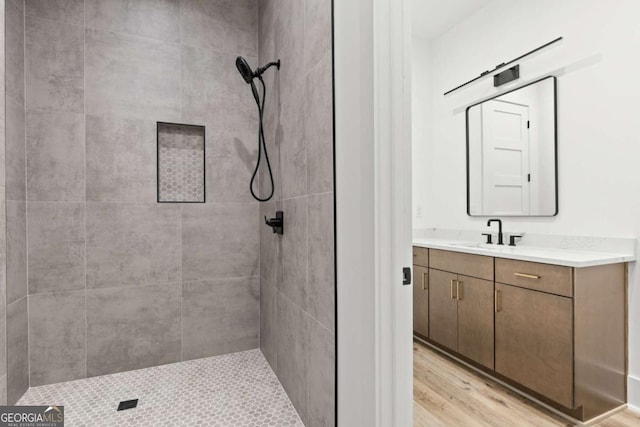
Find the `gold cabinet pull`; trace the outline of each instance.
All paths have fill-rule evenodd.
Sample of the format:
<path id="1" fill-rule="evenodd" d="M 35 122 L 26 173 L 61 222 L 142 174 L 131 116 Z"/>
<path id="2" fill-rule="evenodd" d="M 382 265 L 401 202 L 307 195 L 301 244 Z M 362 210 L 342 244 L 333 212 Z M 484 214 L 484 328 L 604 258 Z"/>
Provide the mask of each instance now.
<path id="1" fill-rule="evenodd" d="M 494 309 L 497 314 L 500 310 L 499 303 L 499 291 L 496 289 L 494 292 Z"/>
<path id="2" fill-rule="evenodd" d="M 452 279 L 450 281 L 450 295 L 451 299 L 455 299 L 453 291 L 453 285 L 455 281 L 456 280 Z"/>
<path id="3" fill-rule="evenodd" d="M 456 298 L 458 301 L 462 300 L 461 293 L 460 284 L 461 286 L 462 282 L 458 280 L 456 280 Z"/>
<path id="4" fill-rule="evenodd" d="M 529 274 L 516 272 L 515 271 L 514 276 L 519 277 L 533 279 L 540 279 L 541 277 L 541 276 Z"/>
<path id="5" fill-rule="evenodd" d="M 423 272 L 422 277 L 422 289 L 424 290 L 428 289 L 426 287 L 427 278 L 426 280 L 427 274 L 426 272 Z"/>

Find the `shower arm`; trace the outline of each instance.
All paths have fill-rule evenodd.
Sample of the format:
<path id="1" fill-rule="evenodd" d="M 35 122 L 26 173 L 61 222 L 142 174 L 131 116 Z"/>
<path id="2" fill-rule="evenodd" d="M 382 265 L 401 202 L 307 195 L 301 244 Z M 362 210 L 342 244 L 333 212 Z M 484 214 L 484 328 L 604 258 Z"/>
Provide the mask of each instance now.
<path id="1" fill-rule="evenodd" d="M 280 60 L 278 60 L 269 63 L 262 67 L 257 68 L 254 73 L 254 76 L 257 77 L 261 76 L 263 73 L 271 67 L 274 66 L 279 70 L 280 68 Z"/>

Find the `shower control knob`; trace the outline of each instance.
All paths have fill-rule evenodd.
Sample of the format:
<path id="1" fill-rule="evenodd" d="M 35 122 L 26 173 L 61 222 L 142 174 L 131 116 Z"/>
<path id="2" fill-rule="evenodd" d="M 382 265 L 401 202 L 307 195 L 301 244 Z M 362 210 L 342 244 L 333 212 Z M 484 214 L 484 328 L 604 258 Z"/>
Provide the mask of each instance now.
<path id="1" fill-rule="evenodd" d="M 283 211 L 276 211 L 276 217 L 268 219 L 265 215 L 265 224 L 273 228 L 273 233 L 276 233 L 282 235 L 283 233 L 283 227 L 284 223 L 283 216 Z"/>

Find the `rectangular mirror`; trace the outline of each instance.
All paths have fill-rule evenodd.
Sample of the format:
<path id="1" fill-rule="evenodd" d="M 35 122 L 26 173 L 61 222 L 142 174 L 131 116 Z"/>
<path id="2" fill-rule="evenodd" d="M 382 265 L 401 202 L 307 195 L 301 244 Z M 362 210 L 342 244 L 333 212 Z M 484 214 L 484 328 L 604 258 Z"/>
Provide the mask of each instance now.
<path id="1" fill-rule="evenodd" d="M 471 216 L 555 216 L 558 212 L 557 189 L 557 170 L 556 77 L 550 76 L 468 107 L 466 111 L 467 141 L 467 213 Z"/>

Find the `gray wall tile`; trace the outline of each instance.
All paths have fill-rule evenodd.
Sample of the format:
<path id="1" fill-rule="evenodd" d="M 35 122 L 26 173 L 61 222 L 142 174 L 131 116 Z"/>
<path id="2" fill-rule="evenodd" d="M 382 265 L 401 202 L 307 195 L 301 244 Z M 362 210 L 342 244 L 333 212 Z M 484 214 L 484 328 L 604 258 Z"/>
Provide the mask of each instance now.
<path id="1" fill-rule="evenodd" d="M 183 206 L 183 234 L 182 239 L 183 265 L 183 281 L 194 281 L 230 277 L 242 277 L 257 276 L 259 269 L 259 242 L 258 217 L 259 207 L 257 203 L 248 204 L 192 204 Z"/>
<path id="2" fill-rule="evenodd" d="M 27 295 L 27 261 L 26 238 L 26 203 L 19 201 L 6 201 L 7 229 L 7 305 Z"/>
<path id="3" fill-rule="evenodd" d="M 281 97 L 282 105 L 295 105 L 295 101 L 299 99 L 304 90 L 306 71 L 305 56 L 305 34 L 304 29 L 305 21 L 305 1 L 283 1 L 275 2 L 273 30 L 274 34 L 274 55 L 282 61 L 282 66 L 279 73 Z"/>
<path id="4" fill-rule="evenodd" d="M 277 290 L 266 282 L 264 279 L 261 279 L 260 296 L 260 347 L 262 352 L 274 371 L 277 372 L 277 320 Z"/>
<path id="5" fill-rule="evenodd" d="M 6 203 L 4 195 L 4 189 L 0 187 L 0 376 L 6 375 L 6 371 L 7 367 L 6 362 L 6 299 L 7 295 L 6 290 L 6 259 L 7 241 L 6 234 L 7 230 L 6 223 Z M 5 388 L 6 386 L 6 377 L 5 379 Z"/>
<path id="6" fill-rule="evenodd" d="M 335 334 L 335 278 L 334 255 L 335 251 L 334 244 L 334 227 L 333 192 L 321 195 L 308 196 L 308 228 L 309 232 L 308 259 L 308 268 L 309 314 L 319 321 L 325 327 Z"/>
<path id="7" fill-rule="evenodd" d="M 25 0 L 25 14 L 31 16 L 78 25 L 83 25 L 83 0 Z"/>
<path id="8" fill-rule="evenodd" d="M 26 166 L 25 157 L 25 113 L 24 106 L 18 104 L 12 101 L 8 98 L 6 104 L 6 192 L 7 200 L 25 200 L 26 194 L 25 171 Z"/>
<path id="9" fill-rule="evenodd" d="M 175 122 L 180 121 L 180 46 L 109 32 L 87 29 L 85 38 L 86 48 L 85 62 L 86 66 L 86 113 L 94 115 L 115 115 L 133 118 L 146 118 L 151 120 Z"/>
<path id="10" fill-rule="evenodd" d="M 84 50 L 83 27 L 27 16 L 25 20 L 25 45 L 26 105 L 28 109 L 36 109 L 79 112 L 84 112 Z"/>
<path id="11" fill-rule="evenodd" d="M 129 119 L 104 116 L 96 116 L 86 115 L 86 147 L 87 201 L 129 202 L 155 202 L 157 198 L 156 177 L 156 125 L 154 121 Z"/>
<path id="12" fill-rule="evenodd" d="M 127 204 L 87 203 L 87 237 L 86 253 L 87 259 L 87 288 L 97 288 L 115 286 L 133 286 L 145 284 L 180 282 L 180 206 L 165 204 Z"/>
<path id="13" fill-rule="evenodd" d="M 0 365 L 0 376 L 6 376 L 7 373 L 7 343 L 6 316 L 7 308 L 5 298 L 1 296 L 0 301 L 0 353 L 0 362 L 3 365 Z M 5 378 L 5 388 L 6 386 L 6 377 Z M 6 393 L 6 387 L 5 389 L 5 395 Z M 2 402 L 1 398 L 0 402 Z"/>
<path id="14" fill-rule="evenodd" d="M 330 53 L 331 49 L 332 36 L 331 21 L 331 1 L 323 0 L 304 0 L 305 10 L 305 59 L 306 69 L 309 70 L 314 66 L 326 55 Z"/>
<path id="15" fill-rule="evenodd" d="M 71 203 L 29 202 L 27 215 L 29 227 L 28 240 L 28 267 L 29 293 L 34 294 L 43 292 L 85 289 L 85 203 Z M 51 310 L 59 310 L 52 305 Z"/>
<path id="16" fill-rule="evenodd" d="M 214 129 L 207 133 L 206 160 L 207 200 L 217 202 L 249 202 L 254 201 L 249 190 L 249 185 L 257 159 L 257 132 L 247 126 L 247 130 L 237 131 L 218 130 Z M 259 181 L 256 179 L 255 192 L 259 187 Z"/>
<path id="17" fill-rule="evenodd" d="M 181 285 L 142 286 L 126 289 L 119 288 L 109 289 L 96 289 L 87 291 L 87 376 L 95 376 L 175 362 L 180 361 L 181 347 L 180 335 L 181 327 L 180 311 L 181 301 Z"/>
<path id="18" fill-rule="evenodd" d="M 327 54 L 309 73 L 307 80 L 305 102 L 305 135 L 307 162 L 307 190 L 309 194 L 323 193 L 333 191 L 333 107 L 331 55 Z"/>
<path id="19" fill-rule="evenodd" d="M 309 328 L 308 377 L 308 427 L 335 426 L 335 336 L 316 321 L 310 320 Z"/>
<path id="20" fill-rule="evenodd" d="M 285 232 L 282 238 L 282 280 L 280 284 L 279 290 L 296 304 L 306 311 L 308 304 L 307 265 L 308 231 L 307 228 L 307 197 L 300 198 L 284 200 L 282 203 L 284 212 Z"/>
<path id="21" fill-rule="evenodd" d="M 0 376 L 0 405 L 6 405 L 7 403 L 7 375 L 5 374 L 2 376 Z"/>
<path id="22" fill-rule="evenodd" d="M 206 125 L 208 133 L 212 135 L 222 132 L 228 132 L 251 129 L 257 132 L 257 108 L 252 96 L 250 87 L 242 78 L 234 65 L 238 52 L 220 52 L 213 50 L 188 46 L 182 46 L 182 92 L 181 97 L 182 119 L 186 123 Z M 254 67 L 257 62 L 255 56 L 249 56 L 245 59 Z"/>
<path id="23" fill-rule="evenodd" d="M 125 0 L 85 0 L 86 27 L 90 28 L 124 33 L 152 38 L 170 42 L 180 42 L 180 0 L 139 0 L 135 1 Z"/>
<path id="24" fill-rule="evenodd" d="M 6 113 L 5 106 L 5 102 L 0 102 L 0 169 L 0 187 L 5 188 L 6 186 L 6 132 L 5 119 Z M 0 98 L 3 99 L 1 89 L 0 87 Z M 2 72 L 0 70 L 0 79 L 3 78 Z M 0 62 L 3 59 L 0 55 Z M 0 19 L 2 19 L 1 15 Z M 0 49 L 1 52 L 1 46 Z"/>
<path id="25" fill-rule="evenodd" d="M 12 101 L 20 105 L 24 106 L 24 85 L 25 81 L 24 68 L 24 3 L 21 1 L 5 1 L 5 46 L 6 50 L 5 55 L 5 83 L 7 102 Z"/>
<path id="26" fill-rule="evenodd" d="M 271 286 L 278 287 L 282 277 L 282 243 L 284 236 L 274 233 L 270 227 L 260 224 L 260 274 Z M 260 204 L 260 218 L 270 218 L 275 216 L 275 212 L 282 209 L 282 202 L 279 202 L 273 201 L 265 202 Z M 287 217 L 285 217 L 285 234 L 288 234 L 288 216 L 289 212 L 287 212 Z"/>
<path id="27" fill-rule="evenodd" d="M 27 129 L 26 133 L 27 153 L 27 192 L 29 200 L 46 201 L 85 201 L 85 174 L 84 170 L 85 144 L 84 115 L 76 113 L 49 111 L 28 111 L 27 116 Z"/>
<path id="28" fill-rule="evenodd" d="M 27 296 L 7 305 L 7 398 L 8 404 L 13 405 L 22 396 L 29 386 L 28 357 L 28 323 Z"/>
<path id="29" fill-rule="evenodd" d="M 280 166 L 282 193 L 283 198 L 288 198 L 301 196 L 307 194 L 307 162 L 306 143 L 304 138 L 306 117 L 304 115 L 304 103 L 302 98 L 294 103 L 283 105 L 278 119 L 278 127 L 276 131 L 276 143 L 279 147 L 281 158 Z"/>
<path id="30" fill-rule="evenodd" d="M 260 0 L 258 3 L 258 48 L 259 46 L 258 53 L 260 57 L 260 62 L 264 62 L 273 57 L 275 46 L 275 12 L 276 0 Z"/>
<path id="31" fill-rule="evenodd" d="M 86 377 L 85 364 L 86 357 L 85 340 L 85 290 L 72 292 L 60 292 L 29 296 L 29 352 L 30 386 L 36 386 L 78 379 Z"/>
<path id="32" fill-rule="evenodd" d="M 273 88 L 266 102 L 265 134 L 270 151 L 276 153 L 275 172 L 278 185 L 274 204 L 261 206 L 261 217 L 280 202 L 285 214 L 285 234 L 279 243 L 268 233 L 261 231 L 261 348 L 269 360 L 270 348 L 277 342 L 276 372 L 306 425 L 333 425 L 335 412 L 332 353 L 334 342 L 331 333 L 335 328 L 334 260 L 333 179 L 333 131 L 331 49 L 331 2 L 327 0 L 280 1 L 264 0 L 259 4 L 259 55 L 261 63 L 279 57 L 283 64 L 280 72 L 264 76 L 269 88 Z M 293 323 L 305 323 L 299 318 L 304 318 L 311 329 L 307 342 Z M 273 309 L 279 321 L 274 333 L 270 333 L 269 317 Z M 262 170 L 261 185 L 266 186 L 266 176 Z"/>
<path id="33" fill-rule="evenodd" d="M 5 160 L 4 155 L 4 134 L 5 124 L 6 80 L 6 57 L 5 52 L 6 48 L 5 44 L 6 38 L 6 25 L 5 18 L 6 16 L 5 11 L 6 7 L 4 2 L 2 0 L 0 10 L 0 64 L 4 64 L 0 68 L 0 82 L 4 82 L 0 86 L 0 145 L 2 149 L 0 152 L 0 185 L 4 188 L 4 174 L 5 176 L 4 164 Z"/>
<path id="34" fill-rule="evenodd" d="M 259 280 L 256 276 L 252 278 L 223 279 L 199 282 L 192 282 L 183 284 L 183 303 L 182 307 L 183 325 L 183 356 L 185 360 L 198 358 L 252 349 L 259 347 Z"/>
<path id="35" fill-rule="evenodd" d="M 304 126 L 305 120 L 304 97 L 299 95 L 304 93 L 306 71 L 305 67 L 304 26 L 304 1 L 295 1 L 291 2 L 274 2 L 272 15 L 267 20 L 272 28 L 273 40 L 273 59 L 261 53 L 265 62 L 277 58 L 282 61 L 282 67 L 274 77 L 272 96 L 278 103 L 272 107 L 268 106 L 267 111 L 268 123 L 275 123 L 275 144 L 280 152 L 279 172 L 281 177 L 280 184 L 282 198 L 296 197 L 306 194 L 307 167 L 306 162 L 306 147 L 304 139 Z M 268 115 L 275 112 L 273 118 Z"/>
<path id="36" fill-rule="evenodd" d="M 309 348 L 308 344 L 309 324 L 310 319 L 302 309 L 285 297 L 280 294 L 278 300 L 278 328 L 277 336 L 278 340 L 277 363 L 278 368 L 276 373 L 303 422 L 307 424 L 307 393 L 308 381 L 307 376 L 309 368 L 308 361 L 308 354 Z"/>
<path id="37" fill-rule="evenodd" d="M 229 52 L 238 55 L 243 55 L 257 56 L 258 44 L 256 31 L 257 25 L 258 2 L 254 0 L 225 0 L 221 1 L 191 0 L 181 3 L 181 16 L 182 42 L 187 45 L 197 46 L 222 52 Z"/>
<path id="38" fill-rule="evenodd" d="M 272 200 L 282 200 L 282 190 L 281 157 L 281 153 L 280 146 L 275 143 L 279 143 L 282 138 L 278 139 L 275 132 L 270 132 L 269 127 L 275 127 L 275 116 L 270 118 L 268 116 L 264 124 L 265 132 L 265 141 L 269 158 L 273 180 L 273 186 L 270 179 L 269 172 L 264 155 L 261 161 L 258 176 L 260 178 L 255 181 L 259 181 L 259 185 L 254 185 L 254 189 L 259 187 L 259 197 L 264 198 L 268 197 L 273 192 Z M 271 115 L 267 109 L 266 116 Z M 253 165 L 255 168 L 255 159 Z M 283 129 L 279 128 L 280 132 Z"/>

